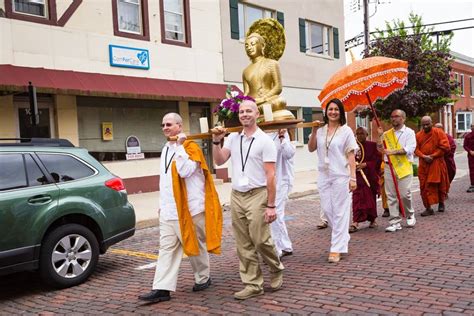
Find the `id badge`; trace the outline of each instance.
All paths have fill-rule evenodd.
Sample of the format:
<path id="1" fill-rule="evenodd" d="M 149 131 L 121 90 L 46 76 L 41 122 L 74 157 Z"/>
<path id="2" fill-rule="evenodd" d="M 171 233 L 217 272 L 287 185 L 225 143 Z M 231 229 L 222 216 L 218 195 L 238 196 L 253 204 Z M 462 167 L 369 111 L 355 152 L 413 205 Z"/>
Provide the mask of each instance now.
<path id="1" fill-rule="evenodd" d="M 328 156 L 325 156 L 324 160 L 325 164 L 329 164 L 330 163 L 329 158 Z"/>
<path id="2" fill-rule="evenodd" d="M 244 186 L 248 186 L 249 184 L 249 178 L 247 176 L 243 175 L 242 174 L 238 180 L 238 182 L 239 186 L 244 187 Z"/>

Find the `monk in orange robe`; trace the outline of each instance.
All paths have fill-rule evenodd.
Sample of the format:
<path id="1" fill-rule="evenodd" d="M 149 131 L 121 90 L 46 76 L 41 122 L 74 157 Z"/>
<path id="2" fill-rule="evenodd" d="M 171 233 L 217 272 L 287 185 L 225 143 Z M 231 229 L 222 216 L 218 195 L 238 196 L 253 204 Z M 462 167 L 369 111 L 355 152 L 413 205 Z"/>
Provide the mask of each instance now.
<path id="1" fill-rule="evenodd" d="M 420 183 L 420 191 L 425 209 L 420 216 L 427 216 L 435 214 L 430 205 L 438 204 L 438 212 L 445 212 L 445 207 L 444 202 L 448 193 L 450 184 L 446 163 L 444 159 L 444 154 L 450 150 L 449 142 L 445 133 L 441 130 L 433 127 L 432 119 L 428 116 L 424 116 L 421 121 L 422 129 L 416 135 L 417 145 L 415 153 L 419 158 L 419 162 L 418 175 Z"/>

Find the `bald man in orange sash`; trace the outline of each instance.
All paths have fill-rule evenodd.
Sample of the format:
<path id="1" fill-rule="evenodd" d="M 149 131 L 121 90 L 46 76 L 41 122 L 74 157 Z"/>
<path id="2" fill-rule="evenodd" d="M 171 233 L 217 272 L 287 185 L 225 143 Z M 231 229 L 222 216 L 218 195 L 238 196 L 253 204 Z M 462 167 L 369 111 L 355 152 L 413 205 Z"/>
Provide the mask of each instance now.
<path id="1" fill-rule="evenodd" d="M 420 191 L 425 209 L 420 216 L 427 216 L 435 214 L 430 205 L 438 204 L 438 212 L 445 212 L 444 201 L 446 198 L 450 185 L 446 163 L 444 159 L 445 153 L 449 151 L 450 147 L 448 139 L 445 133 L 441 130 L 433 127 L 432 119 L 428 116 L 424 116 L 421 121 L 422 129 L 416 135 L 417 144 L 415 153 L 419 158 L 419 162 L 418 175 L 420 183 Z"/>
<path id="2" fill-rule="evenodd" d="M 177 136 L 177 140 L 167 142 L 163 148 L 160 164 L 160 249 L 151 292 L 138 296 L 141 300 L 152 303 L 167 301 L 171 299 L 170 293 L 176 290 L 179 269 L 183 254 L 188 256 L 193 270 L 195 283 L 192 289 L 195 292 L 207 289 L 211 284 L 209 258 L 208 253 L 220 254 L 221 250 L 222 226 L 222 210 L 212 177 L 201 149 L 195 142 L 187 140 L 183 131 L 183 124 L 181 116 L 176 113 L 168 113 L 162 119 L 162 130 L 165 137 Z"/>

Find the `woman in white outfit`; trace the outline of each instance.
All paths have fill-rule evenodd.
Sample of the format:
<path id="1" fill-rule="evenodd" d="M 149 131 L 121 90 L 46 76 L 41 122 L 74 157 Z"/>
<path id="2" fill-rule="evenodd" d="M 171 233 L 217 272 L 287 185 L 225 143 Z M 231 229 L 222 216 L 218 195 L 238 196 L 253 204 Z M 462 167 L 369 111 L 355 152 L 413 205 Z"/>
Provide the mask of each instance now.
<path id="1" fill-rule="evenodd" d="M 358 147 L 353 131 L 346 124 L 345 114 L 342 102 L 338 99 L 334 99 L 328 102 L 324 114 L 324 120 L 326 124 L 321 128 L 313 127 L 312 133 L 309 138 L 308 147 L 310 152 L 317 150 L 319 175 L 318 182 L 322 212 L 326 215 L 329 225 L 332 228 L 330 253 L 327 261 L 335 263 L 340 261 L 340 253 L 347 253 L 350 238 L 349 231 L 351 205 L 352 199 L 352 192 L 357 188 L 356 178 L 355 151 Z"/>

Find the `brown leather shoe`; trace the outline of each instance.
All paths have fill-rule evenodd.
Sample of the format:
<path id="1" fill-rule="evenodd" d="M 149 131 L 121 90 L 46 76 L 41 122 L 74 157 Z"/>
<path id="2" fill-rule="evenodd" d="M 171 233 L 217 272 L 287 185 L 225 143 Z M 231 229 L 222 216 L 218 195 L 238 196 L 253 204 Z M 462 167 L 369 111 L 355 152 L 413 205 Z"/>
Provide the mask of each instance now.
<path id="1" fill-rule="evenodd" d="M 389 209 L 384 209 L 384 214 L 383 212 L 382 217 L 389 217 L 390 216 Z"/>
<path id="2" fill-rule="evenodd" d="M 244 289 L 238 292 L 234 293 L 234 298 L 240 300 L 244 300 L 253 297 L 265 294 L 263 289 L 258 289 L 248 286 L 247 285 Z"/>
<path id="3" fill-rule="evenodd" d="M 341 258 L 340 253 L 330 252 L 328 259 L 328 262 L 332 263 L 336 263 L 340 261 Z"/>
<path id="4" fill-rule="evenodd" d="M 277 291 L 278 290 L 282 287 L 283 281 L 283 271 L 278 271 L 280 272 L 272 273 L 271 272 L 271 277 L 270 286 L 273 291 Z"/>

